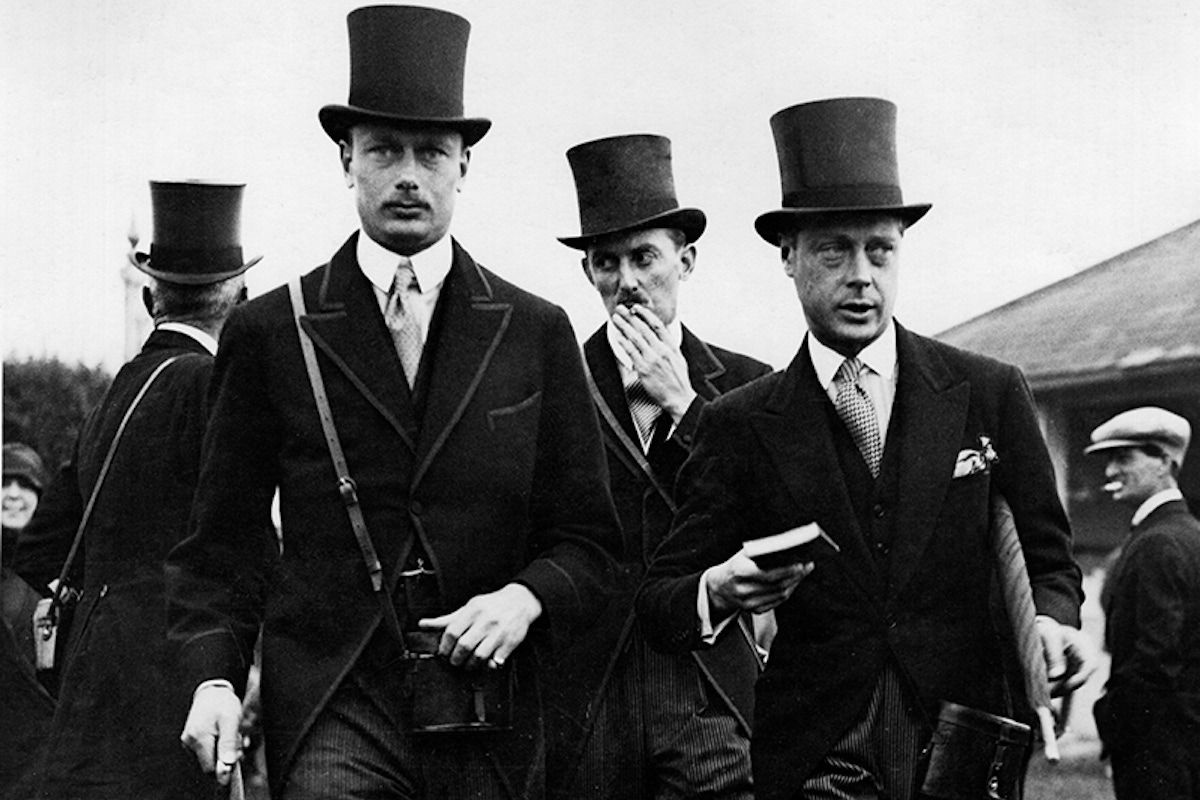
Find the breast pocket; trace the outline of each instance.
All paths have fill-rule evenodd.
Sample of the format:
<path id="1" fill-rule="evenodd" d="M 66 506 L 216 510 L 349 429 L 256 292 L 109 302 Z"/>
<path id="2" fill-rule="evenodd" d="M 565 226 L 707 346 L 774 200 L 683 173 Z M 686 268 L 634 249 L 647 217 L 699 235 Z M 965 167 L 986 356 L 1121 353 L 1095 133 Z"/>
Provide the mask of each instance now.
<path id="1" fill-rule="evenodd" d="M 489 410 L 486 415 L 488 450 L 492 466 L 501 469 L 495 476 L 502 479 L 506 477 L 517 483 L 522 483 L 532 475 L 539 431 L 542 394 L 540 390 L 517 403 Z"/>

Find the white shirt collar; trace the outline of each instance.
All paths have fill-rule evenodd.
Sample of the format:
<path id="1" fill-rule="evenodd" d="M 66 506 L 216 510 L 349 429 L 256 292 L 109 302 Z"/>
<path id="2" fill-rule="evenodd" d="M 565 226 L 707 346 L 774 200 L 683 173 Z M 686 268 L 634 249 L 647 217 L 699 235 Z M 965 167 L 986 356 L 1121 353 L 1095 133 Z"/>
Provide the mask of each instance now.
<path id="1" fill-rule="evenodd" d="M 621 336 L 610 316 L 606 323 L 606 335 L 611 349 L 617 361 L 623 380 L 623 385 L 627 387 L 638 379 L 630 358 L 620 343 Z M 681 347 L 682 337 L 682 324 L 678 313 L 674 320 L 666 326 L 667 343 L 677 348 Z"/>
<path id="2" fill-rule="evenodd" d="M 155 330 L 172 331 L 189 336 L 200 344 L 212 355 L 216 354 L 218 347 L 218 343 L 216 339 L 206 332 L 185 323 L 168 321 L 158 324 Z"/>
<path id="3" fill-rule="evenodd" d="M 356 254 L 360 269 L 372 284 L 386 295 L 390 291 L 398 262 L 399 256 L 373 240 L 365 232 L 360 230 L 357 241 Z M 451 268 L 453 259 L 453 249 L 450 236 L 446 235 L 427 248 L 409 257 L 422 294 L 439 289 Z"/>
<path id="4" fill-rule="evenodd" d="M 893 383 L 897 360 L 897 346 L 896 329 L 894 323 L 890 321 L 883 333 L 856 355 L 862 363 L 890 384 Z M 810 357 L 820 385 L 828 390 L 846 357 L 826 346 L 810 333 L 807 335 Z"/>
<path id="5" fill-rule="evenodd" d="M 1130 524 L 1135 527 L 1141 524 L 1154 510 L 1170 501 L 1183 499 L 1182 491 L 1177 488 L 1169 488 L 1156 493 L 1143 502 L 1134 514 Z"/>

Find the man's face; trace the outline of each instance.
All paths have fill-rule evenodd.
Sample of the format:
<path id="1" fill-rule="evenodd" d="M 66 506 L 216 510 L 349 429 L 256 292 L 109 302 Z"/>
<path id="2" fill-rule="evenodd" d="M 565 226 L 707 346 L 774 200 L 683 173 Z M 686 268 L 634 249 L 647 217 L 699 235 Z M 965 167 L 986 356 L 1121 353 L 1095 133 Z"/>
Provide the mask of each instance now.
<path id="1" fill-rule="evenodd" d="M 3 490 L 2 513 L 0 517 L 0 522 L 4 528 L 19 530 L 27 525 L 35 512 L 39 499 L 39 494 L 27 481 L 21 478 L 7 475 L 3 479 Z"/>
<path id="2" fill-rule="evenodd" d="M 365 123 L 354 126 L 349 135 L 350 142 L 341 142 L 341 159 L 347 186 L 355 190 L 357 209 L 364 231 L 376 242 L 401 255 L 413 255 L 440 240 L 447 232 L 453 215 L 457 194 L 466 176 L 470 152 L 463 147 L 461 134 L 453 130 L 436 128 L 414 128 Z"/>
<path id="3" fill-rule="evenodd" d="M 785 273 L 793 280 L 810 331 L 822 343 L 845 356 L 853 356 L 881 334 L 891 319 L 898 285 L 898 259 L 903 233 L 901 222 L 891 216 L 871 215 L 845 215 L 817 221 L 798 230 L 793 239 L 785 236 L 781 249 Z"/>
<path id="4" fill-rule="evenodd" d="M 601 238 L 588 247 L 583 266 L 589 280 L 597 290 L 610 317 L 619 305 L 642 305 L 649 309 L 666 325 L 675 320 L 680 282 L 687 279 L 694 267 L 695 249 L 691 244 L 679 245 L 672 237 L 672 232 L 659 228 L 638 231 Z"/>
<path id="5" fill-rule="evenodd" d="M 1109 451 L 1108 460 L 1105 472 L 1106 483 L 1104 489 L 1114 501 L 1135 508 L 1151 496 L 1173 485 L 1170 460 L 1163 456 L 1150 455 L 1139 447 L 1120 447 Z"/>

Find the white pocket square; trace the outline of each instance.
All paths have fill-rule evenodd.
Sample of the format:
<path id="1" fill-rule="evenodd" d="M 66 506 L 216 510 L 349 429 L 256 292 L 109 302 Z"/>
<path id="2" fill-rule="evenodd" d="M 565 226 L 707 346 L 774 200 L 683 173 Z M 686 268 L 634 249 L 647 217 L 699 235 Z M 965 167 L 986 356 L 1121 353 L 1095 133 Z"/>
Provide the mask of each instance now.
<path id="1" fill-rule="evenodd" d="M 962 449 L 957 457 L 953 475 L 953 479 L 958 479 L 989 470 L 990 465 L 984 454 L 980 451 L 971 449 Z"/>

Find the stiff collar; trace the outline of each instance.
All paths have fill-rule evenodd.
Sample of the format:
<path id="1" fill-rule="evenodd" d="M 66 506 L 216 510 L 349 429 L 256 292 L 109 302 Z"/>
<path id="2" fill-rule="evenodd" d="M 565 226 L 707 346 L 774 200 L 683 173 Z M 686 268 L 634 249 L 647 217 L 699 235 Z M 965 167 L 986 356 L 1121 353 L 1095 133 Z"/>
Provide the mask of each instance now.
<path id="1" fill-rule="evenodd" d="M 622 337 L 611 317 L 606 321 L 606 336 L 621 373 L 623 386 L 628 387 L 638 379 L 636 371 L 629 356 L 619 342 Z M 682 339 L 682 323 L 678 313 L 674 320 L 666 326 L 667 336 L 667 343 L 677 349 L 681 347 Z"/>
<path id="2" fill-rule="evenodd" d="M 399 255 L 387 249 L 370 238 L 364 231 L 360 230 L 357 238 L 356 255 L 360 269 L 372 284 L 386 295 L 390 291 L 398 263 Z M 439 289 L 451 268 L 453 259 L 451 237 L 447 235 L 425 249 L 409 257 L 422 294 Z"/>
<path id="3" fill-rule="evenodd" d="M 883 333 L 857 354 L 857 358 L 866 366 L 889 383 L 893 383 L 897 360 L 897 337 L 895 324 L 890 320 Z M 828 390 L 846 357 L 826 346 L 811 334 L 807 334 L 810 357 L 819 382 L 824 389 Z"/>
<path id="4" fill-rule="evenodd" d="M 1161 491 L 1151 496 L 1141 504 L 1132 517 L 1131 524 L 1134 528 L 1139 525 L 1157 508 L 1171 501 L 1184 499 L 1181 491 L 1177 488 L 1169 488 Z"/>
<path id="5" fill-rule="evenodd" d="M 155 326 L 155 330 L 166 331 L 171 331 L 189 336 L 203 346 L 210 354 L 215 356 L 218 348 L 218 343 L 216 339 L 206 332 L 182 322 L 164 322 Z"/>

